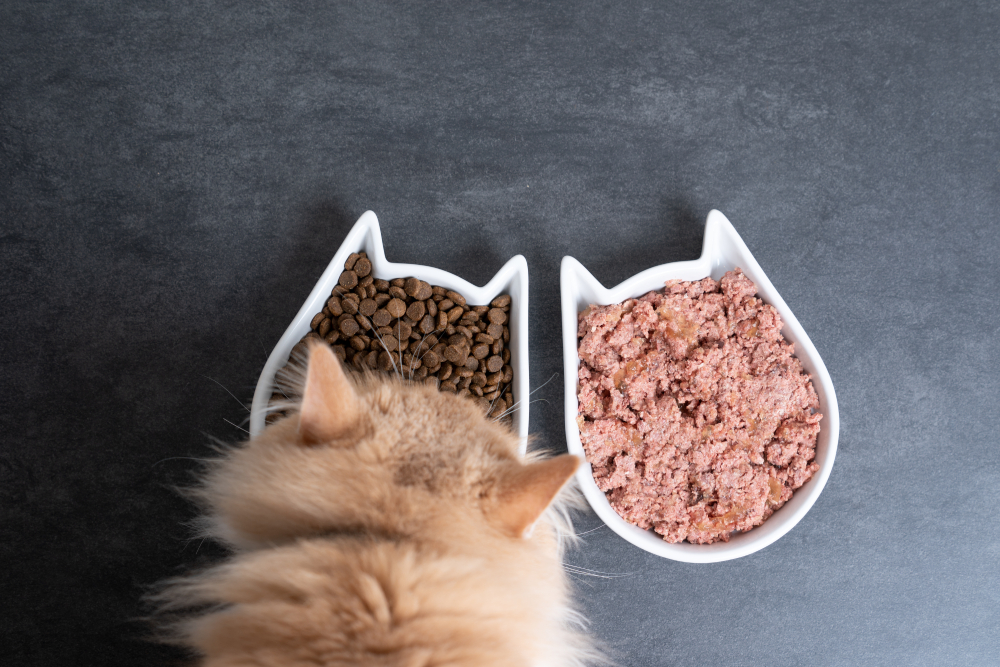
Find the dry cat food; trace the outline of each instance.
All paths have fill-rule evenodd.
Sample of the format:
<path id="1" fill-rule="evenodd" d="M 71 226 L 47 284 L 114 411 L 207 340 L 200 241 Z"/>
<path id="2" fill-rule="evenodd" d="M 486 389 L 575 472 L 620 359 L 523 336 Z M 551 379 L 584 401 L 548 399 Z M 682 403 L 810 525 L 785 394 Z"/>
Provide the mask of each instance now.
<path id="1" fill-rule="evenodd" d="M 582 442 L 596 482 L 618 514 L 628 522 L 645 529 L 652 528 L 668 542 L 709 543 L 728 540 L 734 531 L 746 531 L 762 523 L 820 468 L 814 461 L 820 418 L 818 396 L 789 343 L 781 335 L 782 322 L 776 310 L 755 297 L 757 287 L 737 268 L 718 281 L 708 278 L 695 282 L 667 281 L 665 288 L 612 306 L 592 306 L 579 315 L 579 427 Z"/>
<path id="2" fill-rule="evenodd" d="M 322 311 L 313 316 L 310 332 L 292 349 L 292 358 L 304 352 L 310 338 L 325 340 L 347 367 L 358 371 L 375 370 L 398 374 L 402 377 L 437 384 L 440 389 L 478 400 L 490 416 L 500 417 L 513 405 L 508 323 L 511 300 L 510 295 L 499 295 L 488 305 L 469 305 L 461 294 L 412 277 L 386 280 L 373 277 L 371 260 L 363 252 L 350 255 L 338 282 Z M 280 371 L 277 380 L 280 390 L 271 397 L 274 402 L 285 400 Z M 273 413 L 268 419 L 272 421 L 284 413 Z"/>

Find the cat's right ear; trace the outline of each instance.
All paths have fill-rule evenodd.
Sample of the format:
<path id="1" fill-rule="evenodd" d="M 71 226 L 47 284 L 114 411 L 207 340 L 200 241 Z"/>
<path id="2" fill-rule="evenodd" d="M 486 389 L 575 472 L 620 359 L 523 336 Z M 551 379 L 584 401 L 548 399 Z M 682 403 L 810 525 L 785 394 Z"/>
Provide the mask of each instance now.
<path id="1" fill-rule="evenodd" d="M 305 386 L 300 411 L 298 433 L 305 444 L 321 444 L 342 438 L 356 426 L 360 413 L 358 398 L 353 385 L 344 372 L 338 359 L 327 345 L 320 343 L 311 345 Z"/>

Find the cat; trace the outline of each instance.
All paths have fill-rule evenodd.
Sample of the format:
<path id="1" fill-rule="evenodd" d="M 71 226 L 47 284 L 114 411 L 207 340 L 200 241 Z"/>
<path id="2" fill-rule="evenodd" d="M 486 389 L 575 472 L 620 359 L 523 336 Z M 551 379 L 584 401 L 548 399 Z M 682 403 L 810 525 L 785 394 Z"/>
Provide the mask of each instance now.
<path id="1" fill-rule="evenodd" d="M 309 346 L 300 403 L 289 415 L 212 462 L 193 495 L 207 510 L 202 532 L 233 549 L 229 560 L 206 571 L 169 582 L 154 599 L 170 622 L 171 640 L 195 652 L 205 667 L 268 665 L 277 667 L 361 665 L 386 667 L 584 665 L 600 660 L 572 605 L 569 581 L 561 563 L 564 544 L 573 537 L 567 511 L 575 501 L 570 481 L 581 460 L 571 455 L 519 458 L 517 437 L 506 427 L 486 417 L 479 405 L 427 385 L 371 374 L 350 378 L 325 343 Z"/>

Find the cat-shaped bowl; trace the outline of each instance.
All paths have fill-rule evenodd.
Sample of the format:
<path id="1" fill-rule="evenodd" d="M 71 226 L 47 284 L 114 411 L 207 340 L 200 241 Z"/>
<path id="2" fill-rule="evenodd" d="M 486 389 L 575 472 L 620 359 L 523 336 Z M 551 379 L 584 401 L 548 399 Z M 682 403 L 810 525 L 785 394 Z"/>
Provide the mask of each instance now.
<path id="1" fill-rule="evenodd" d="M 251 407 L 250 434 L 256 437 L 264 428 L 267 407 L 275 387 L 275 375 L 285 365 L 293 348 L 310 330 L 312 316 L 321 311 L 336 285 L 349 255 L 364 250 L 372 264 L 372 276 L 387 279 L 414 277 L 459 293 L 465 297 L 470 305 L 485 305 L 503 292 L 511 296 L 508 327 L 510 332 L 510 340 L 507 346 L 511 353 L 510 364 L 513 370 L 514 428 L 520 439 L 521 455 L 526 452 L 528 429 L 528 369 L 528 274 L 526 259 L 521 254 L 511 258 L 484 287 L 478 287 L 452 274 L 436 268 L 413 264 L 393 263 L 386 260 L 378 219 L 372 211 L 367 211 L 356 222 L 301 308 L 271 353 L 258 380 Z"/>
<path id="2" fill-rule="evenodd" d="M 711 544 L 668 543 L 651 530 L 644 530 L 623 520 L 612 507 L 593 479 L 590 463 L 584 463 L 577 472 L 578 482 L 591 506 L 608 526 L 626 540 L 647 551 L 673 560 L 695 563 L 719 562 L 748 555 L 769 545 L 793 528 L 813 505 L 824 487 L 833 466 L 839 434 L 839 412 L 832 381 L 822 359 L 792 312 L 771 283 L 728 219 L 715 209 L 708 214 L 701 258 L 695 260 L 669 263 L 645 270 L 611 289 L 605 289 L 574 257 L 563 257 L 561 268 L 561 297 L 565 382 L 565 425 L 569 452 L 586 459 L 576 420 L 578 413 L 578 314 L 592 304 L 611 305 L 663 288 L 667 279 L 691 281 L 711 277 L 718 279 L 737 266 L 756 284 L 759 297 L 779 311 L 784 324 L 781 331 L 786 340 L 794 344 L 795 355 L 811 378 L 819 399 L 822 418 L 815 457 L 819 470 L 793 496 L 787 503 L 759 526 L 731 537 L 730 541 Z"/>

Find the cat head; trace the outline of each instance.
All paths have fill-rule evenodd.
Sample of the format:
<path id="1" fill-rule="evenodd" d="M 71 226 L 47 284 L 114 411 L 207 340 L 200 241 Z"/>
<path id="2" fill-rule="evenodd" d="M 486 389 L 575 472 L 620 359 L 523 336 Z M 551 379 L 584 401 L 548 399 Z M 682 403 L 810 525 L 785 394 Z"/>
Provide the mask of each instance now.
<path id="1" fill-rule="evenodd" d="M 522 463 L 518 455 L 518 439 L 506 427 L 486 417 L 480 407 L 469 400 L 438 391 L 435 387 L 372 374 L 350 378 L 328 346 L 318 343 L 311 346 L 297 411 L 266 428 L 261 434 L 214 463 L 196 495 L 209 508 L 205 533 L 234 547 L 244 549 L 284 543 L 302 537 L 329 534 L 358 533 L 420 539 L 449 540 L 460 534 L 466 539 L 524 539 L 579 465 L 579 457 L 568 455 Z"/>

